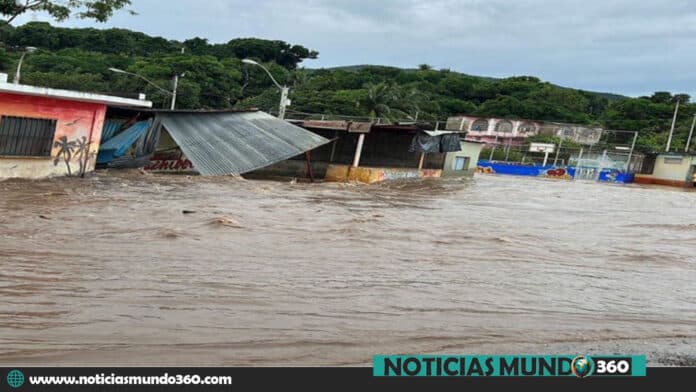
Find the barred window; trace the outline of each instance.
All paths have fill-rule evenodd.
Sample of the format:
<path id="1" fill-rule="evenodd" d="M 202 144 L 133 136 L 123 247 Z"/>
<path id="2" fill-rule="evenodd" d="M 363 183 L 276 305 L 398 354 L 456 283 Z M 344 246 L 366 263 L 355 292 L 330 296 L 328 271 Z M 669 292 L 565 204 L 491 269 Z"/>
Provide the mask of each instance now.
<path id="1" fill-rule="evenodd" d="M 488 129 L 489 124 L 487 120 L 477 120 L 472 124 L 471 131 L 482 132 L 486 132 Z"/>
<path id="2" fill-rule="evenodd" d="M 55 134 L 57 121 L 50 119 L 41 119 L 21 117 L 3 116 L 0 119 L 0 156 L 46 157 L 50 157 Z"/>
<path id="3" fill-rule="evenodd" d="M 524 135 L 534 133 L 536 130 L 536 126 L 532 123 L 528 122 L 524 122 L 519 126 L 518 130 L 519 134 L 523 134 Z"/>
<path id="4" fill-rule="evenodd" d="M 495 127 L 495 131 L 498 132 L 509 133 L 513 131 L 513 124 L 509 121 L 501 121 L 497 123 Z"/>

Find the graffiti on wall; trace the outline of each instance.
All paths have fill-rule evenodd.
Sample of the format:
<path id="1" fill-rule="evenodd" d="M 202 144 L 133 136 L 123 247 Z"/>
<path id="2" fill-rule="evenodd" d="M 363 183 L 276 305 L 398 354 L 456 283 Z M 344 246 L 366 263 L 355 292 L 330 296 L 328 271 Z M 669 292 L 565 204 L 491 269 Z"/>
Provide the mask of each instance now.
<path id="1" fill-rule="evenodd" d="M 552 169 L 546 170 L 541 176 L 546 178 L 557 179 L 568 180 L 572 180 L 573 178 L 568 172 L 566 169 L 562 168 L 554 168 Z"/>
<path id="2" fill-rule="evenodd" d="M 189 161 L 179 149 L 175 151 L 165 152 L 158 152 L 151 158 L 149 163 L 145 168 L 145 170 L 152 171 L 177 172 L 194 172 L 193 164 L 190 160 Z"/>
<path id="3" fill-rule="evenodd" d="M 54 166 L 56 166 L 62 162 L 65 164 L 68 176 L 72 176 L 75 174 L 82 177 L 84 176 L 89 166 L 90 161 L 96 157 L 96 153 L 90 149 L 92 143 L 87 141 L 86 135 L 74 140 L 70 140 L 65 136 L 60 136 L 54 143 L 54 147 L 59 149 L 54 160 Z M 78 171 L 73 173 L 72 163 L 76 158 L 78 166 Z"/>
<path id="4" fill-rule="evenodd" d="M 475 168 L 475 172 L 481 174 L 494 174 L 496 173 L 494 169 L 492 167 L 488 166 L 478 166 Z"/>
<path id="5" fill-rule="evenodd" d="M 476 169 L 476 173 L 487 174 L 501 174 L 523 176 L 540 177 L 553 179 L 572 180 L 574 175 L 565 168 L 550 167 L 548 166 L 544 167 L 540 166 L 515 164 L 498 163 L 494 163 L 486 161 L 480 161 Z"/>

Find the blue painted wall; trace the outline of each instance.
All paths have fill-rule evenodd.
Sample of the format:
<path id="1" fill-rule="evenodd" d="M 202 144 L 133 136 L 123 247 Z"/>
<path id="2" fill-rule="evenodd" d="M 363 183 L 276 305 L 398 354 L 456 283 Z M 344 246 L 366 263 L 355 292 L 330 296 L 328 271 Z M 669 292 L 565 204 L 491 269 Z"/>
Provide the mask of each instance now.
<path id="1" fill-rule="evenodd" d="M 510 164 L 495 162 L 491 162 L 487 160 L 480 160 L 478 163 L 478 172 L 488 172 L 489 170 L 493 173 L 497 174 L 526 176 L 552 178 L 556 178 L 569 180 L 575 177 L 575 167 L 559 167 L 551 165 L 541 166 L 514 164 Z M 599 182 L 626 183 L 632 183 L 635 178 L 634 173 L 625 173 L 621 171 L 612 169 L 605 169 L 600 173 Z"/>

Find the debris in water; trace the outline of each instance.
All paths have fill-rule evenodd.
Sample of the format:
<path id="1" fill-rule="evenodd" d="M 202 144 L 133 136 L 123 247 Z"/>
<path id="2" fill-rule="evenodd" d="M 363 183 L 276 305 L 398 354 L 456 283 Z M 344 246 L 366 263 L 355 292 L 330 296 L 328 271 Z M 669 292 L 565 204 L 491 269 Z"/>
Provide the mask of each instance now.
<path id="1" fill-rule="evenodd" d="M 218 217 L 218 218 L 211 219 L 210 224 L 216 226 L 222 226 L 236 228 L 243 228 L 243 225 L 234 219 L 229 217 Z"/>
<path id="2" fill-rule="evenodd" d="M 165 228 L 166 229 L 163 229 L 159 230 L 159 234 L 162 238 L 171 239 L 175 239 L 180 237 L 181 235 L 177 230 Z"/>

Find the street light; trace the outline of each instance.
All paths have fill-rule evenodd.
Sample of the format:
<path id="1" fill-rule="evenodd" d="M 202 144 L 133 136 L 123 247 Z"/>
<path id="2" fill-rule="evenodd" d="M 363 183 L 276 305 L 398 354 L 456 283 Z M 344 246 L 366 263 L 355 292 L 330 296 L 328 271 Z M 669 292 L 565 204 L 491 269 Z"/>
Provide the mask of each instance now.
<path id="1" fill-rule="evenodd" d="M 26 55 L 34 52 L 38 49 L 35 47 L 26 47 L 24 52 L 20 58 L 14 79 L 14 84 L 19 84 L 20 82 L 21 72 L 21 68 L 23 64 Z"/>
<path id="2" fill-rule="evenodd" d="M 124 74 L 136 77 L 143 80 L 164 93 L 172 96 L 170 109 L 175 111 L 176 103 L 178 86 L 180 77 L 184 77 L 185 73 L 180 75 L 176 74 L 174 77 L 173 87 L 173 91 L 169 91 L 163 88 L 141 75 L 116 68 L 109 68 L 110 71 L 117 73 Z"/>
<path id="3" fill-rule="evenodd" d="M 275 85 L 278 87 L 281 92 L 281 96 L 279 106 L 279 111 L 278 118 L 283 119 L 285 118 L 286 107 L 291 105 L 291 101 L 288 99 L 289 89 L 287 86 L 281 86 L 275 79 L 267 68 L 255 61 L 250 59 L 244 59 L 240 61 L 245 64 L 253 65 L 258 66 L 264 70 L 268 75 Z"/>

